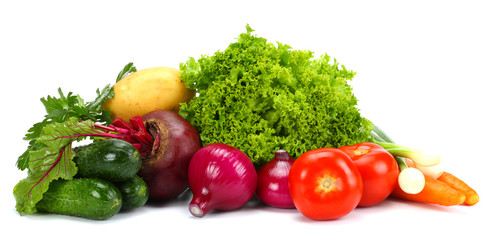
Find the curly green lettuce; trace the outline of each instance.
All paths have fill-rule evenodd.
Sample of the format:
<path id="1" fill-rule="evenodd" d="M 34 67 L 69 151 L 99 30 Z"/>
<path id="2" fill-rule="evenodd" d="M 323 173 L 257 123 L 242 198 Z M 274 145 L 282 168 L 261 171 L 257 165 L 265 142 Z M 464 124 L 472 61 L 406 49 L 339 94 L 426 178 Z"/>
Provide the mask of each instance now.
<path id="1" fill-rule="evenodd" d="M 372 125 L 370 121 L 362 117 L 357 106 L 357 100 L 348 81 L 352 80 L 356 73 L 347 69 L 325 54 L 318 59 L 314 59 L 312 50 L 294 50 L 289 46 L 281 43 L 273 44 L 262 38 L 252 34 L 253 30 L 247 24 L 247 32 L 239 35 L 236 42 L 231 43 L 225 51 L 217 51 L 211 56 L 202 56 L 197 60 L 191 58 L 185 63 L 180 64 L 181 78 L 188 88 L 196 89 L 198 95 L 187 104 L 182 104 L 180 112 L 199 132 L 203 145 L 219 142 L 231 145 L 245 152 L 257 167 L 272 159 L 276 149 L 286 149 L 294 159 L 309 150 L 324 147 L 337 147 L 371 140 Z"/>

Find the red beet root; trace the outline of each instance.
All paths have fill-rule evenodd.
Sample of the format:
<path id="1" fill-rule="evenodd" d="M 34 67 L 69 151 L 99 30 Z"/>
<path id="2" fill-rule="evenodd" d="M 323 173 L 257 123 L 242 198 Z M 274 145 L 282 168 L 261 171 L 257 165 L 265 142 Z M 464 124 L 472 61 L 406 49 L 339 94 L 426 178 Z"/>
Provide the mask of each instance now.
<path id="1" fill-rule="evenodd" d="M 149 200 L 153 201 L 161 201 L 170 199 L 176 197 L 185 191 L 188 187 L 188 166 L 191 159 L 194 154 L 201 146 L 198 131 L 182 117 L 175 112 L 158 110 L 143 115 L 142 118 L 148 131 L 154 139 L 154 150 L 147 156 L 143 158 L 143 163 L 141 169 L 138 174 L 144 180 L 148 186 L 150 194 Z"/>

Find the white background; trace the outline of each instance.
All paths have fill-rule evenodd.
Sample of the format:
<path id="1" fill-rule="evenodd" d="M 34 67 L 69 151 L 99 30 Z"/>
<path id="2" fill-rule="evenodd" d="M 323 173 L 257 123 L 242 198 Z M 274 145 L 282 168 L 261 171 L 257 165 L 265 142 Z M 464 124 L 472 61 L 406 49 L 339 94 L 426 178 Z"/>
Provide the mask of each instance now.
<path id="1" fill-rule="evenodd" d="M 488 1 L 319 1 L 170 1 L 44 1 L 2 1 L 0 5 L 1 131 L 1 235 L 37 239 L 72 239 L 112 237 L 168 239 L 172 238 L 245 239 L 319 238 L 324 239 L 370 237 L 374 239 L 448 238 L 473 237 L 479 239 L 492 238 L 488 230 L 492 208 L 492 131 L 493 29 L 493 8 Z M 443 207 L 390 200 L 372 208 L 358 209 L 338 220 L 317 222 L 309 220 L 294 210 L 274 209 L 253 203 L 237 211 L 220 213 L 212 212 L 200 219 L 190 216 L 187 207 L 189 196 L 159 205 L 146 206 L 131 212 L 119 214 L 105 221 L 95 221 L 63 216 L 36 214 L 22 217 L 16 212 L 12 190 L 15 184 L 27 175 L 15 167 L 16 158 L 28 147 L 22 138 L 32 124 L 43 119 L 44 109 L 39 99 L 48 95 L 57 96 L 57 88 L 78 93 L 88 101 L 94 98 L 96 89 L 114 81 L 119 71 L 129 62 L 134 62 L 138 69 L 159 66 L 179 67 L 180 62 L 224 49 L 244 30 L 248 22 L 258 36 L 290 45 L 295 49 L 310 49 L 317 57 L 326 52 L 348 68 L 358 72 L 352 83 L 362 114 L 384 129 L 399 143 L 412 147 L 420 147 L 440 153 L 446 170 L 460 177 L 476 189 L 481 201 L 475 206 Z"/>

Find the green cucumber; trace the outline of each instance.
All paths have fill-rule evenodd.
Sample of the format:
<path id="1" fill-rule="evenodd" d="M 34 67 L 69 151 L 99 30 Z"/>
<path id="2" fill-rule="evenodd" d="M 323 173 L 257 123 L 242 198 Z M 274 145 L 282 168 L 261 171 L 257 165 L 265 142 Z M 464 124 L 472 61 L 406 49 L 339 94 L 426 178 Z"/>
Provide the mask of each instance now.
<path id="1" fill-rule="evenodd" d="M 127 181 L 121 183 L 117 183 L 116 185 L 120 191 L 122 195 L 123 201 L 122 209 L 126 210 L 136 208 L 142 206 L 146 203 L 149 198 L 149 190 L 146 183 L 140 177 L 136 175 L 135 177 Z"/>
<path id="2" fill-rule="evenodd" d="M 77 177 L 93 177 L 105 179 L 114 182 L 122 182 L 132 179 L 140 169 L 142 165 L 142 158 L 138 150 L 131 144 L 125 141 L 118 139 L 107 139 L 109 140 L 96 141 L 90 144 L 83 146 L 74 148 L 75 156 L 73 160 L 76 164 L 78 168 Z"/>
<path id="3" fill-rule="evenodd" d="M 49 189 L 43 194 L 43 198 L 36 204 L 37 211 L 58 214 L 74 216 L 92 219 L 106 219 L 118 213 L 121 209 L 123 203 L 121 193 L 115 185 L 108 181 L 96 178 L 76 178 L 71 180 L 56 180 L 50 183 Z"/>

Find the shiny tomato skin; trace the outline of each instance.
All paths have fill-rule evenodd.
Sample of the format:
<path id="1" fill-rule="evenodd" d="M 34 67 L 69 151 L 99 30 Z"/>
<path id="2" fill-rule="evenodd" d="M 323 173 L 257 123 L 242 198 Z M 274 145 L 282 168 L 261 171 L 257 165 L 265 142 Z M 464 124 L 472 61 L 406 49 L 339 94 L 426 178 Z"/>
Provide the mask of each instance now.
<path id="1" fill-rule="evenodd" d="M 376 205 L 386 199 L 391 193 L 397 183 L 399 172 L 398 166 L 393 156 L 380 146 L 374 143 L 368 143 L 361 143 L 349 146 L 338 147 L 339 149 L 346 153 L 352 159 L 361 175 L 363 182 L 363 195 L 359 204 L 357 205 L 360 207 L 367 207 Z"/>
<path id="2" fill-rule="evenodd" d="M 357 168 L 347 154 L 335 148 L 322 148 L 309 151 L 303 154 L 295 161 L 290 170 L 288 179 L 290 192 L 295 207 L 305 216 L 314 220 L 328 220 L 340 218 L 348 214 L 355 209 L 361 198 L 363 189 L 362 180 Z"/>

